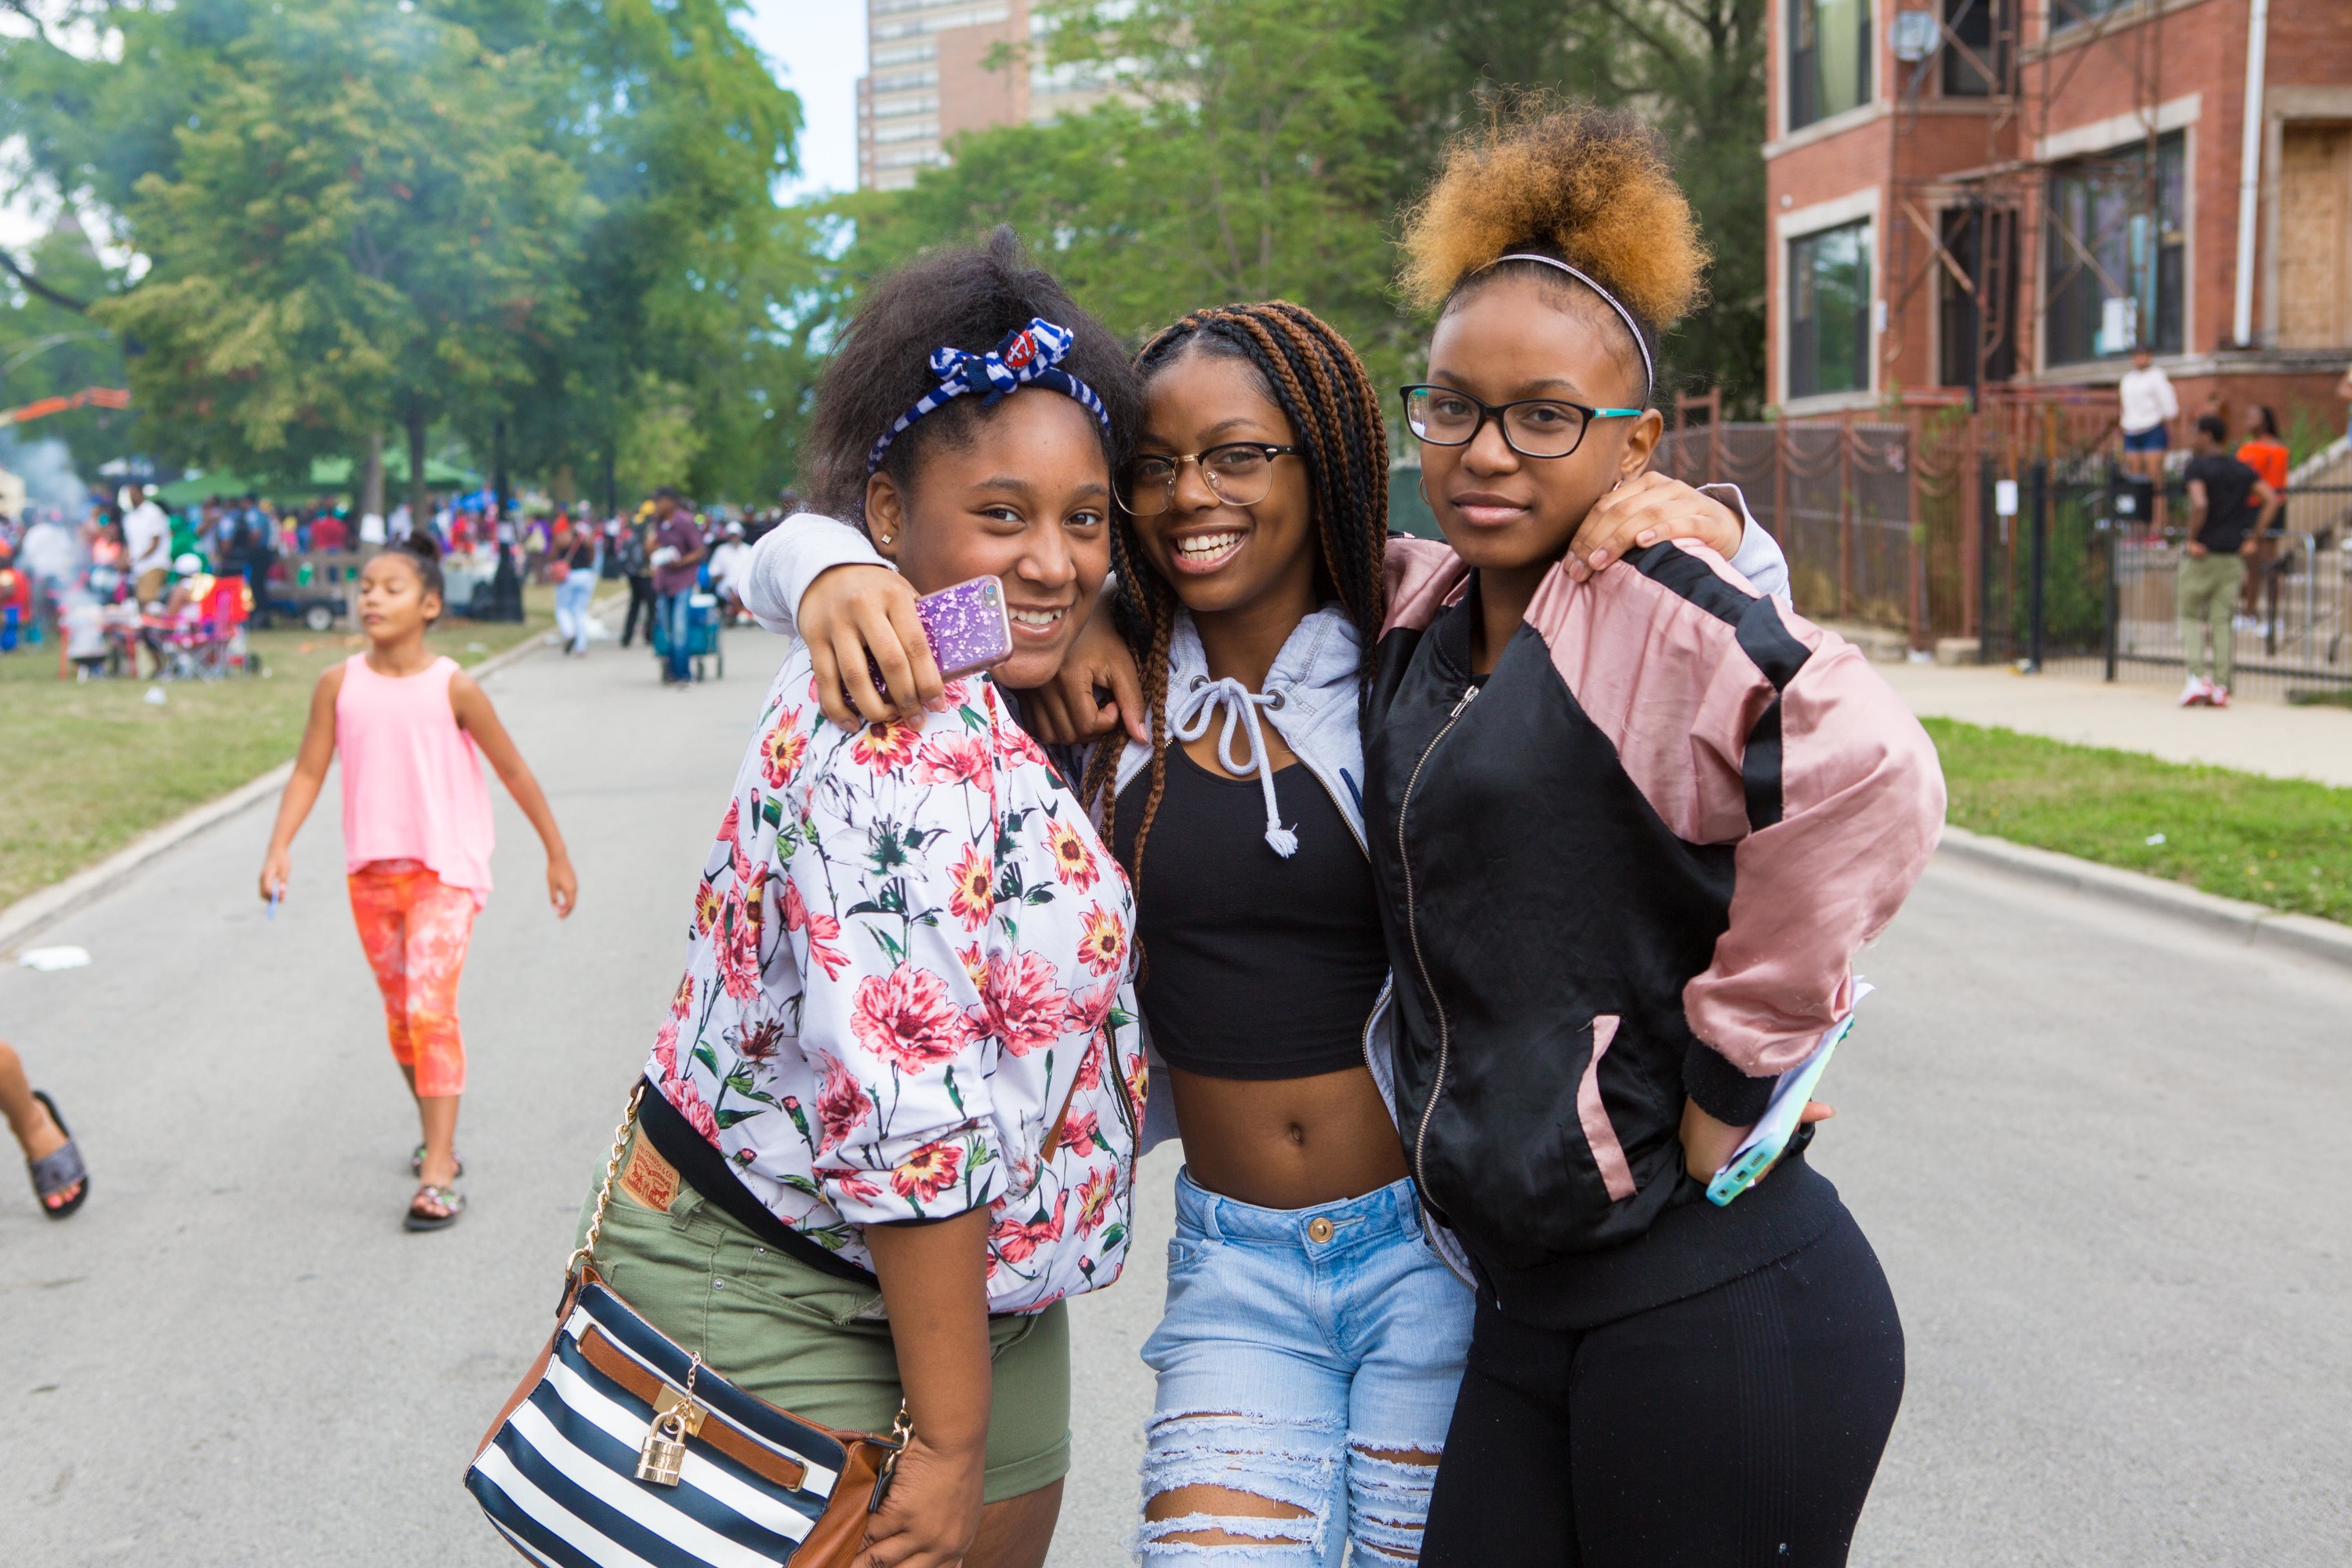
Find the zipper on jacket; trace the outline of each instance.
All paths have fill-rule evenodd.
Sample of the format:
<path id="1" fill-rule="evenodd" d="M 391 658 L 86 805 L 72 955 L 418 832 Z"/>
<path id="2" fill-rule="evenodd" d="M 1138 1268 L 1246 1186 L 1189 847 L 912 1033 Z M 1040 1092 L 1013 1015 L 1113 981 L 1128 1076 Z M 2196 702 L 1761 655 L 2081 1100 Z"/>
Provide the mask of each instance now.
<path id="1" fill-rule="evenodd" d="M 1429 757 L 1460 720 L 1481 689 L 1473 682 L 1454 704 L 1444 724 L 1419 756 L 1401 796 L 1397 835 L 1401 868 L 1403 873 L 1409 941 L 1422 982 L 1434 1009 L 1439 1031 L 1437 1065 L 1414 1141 L 1413 1170 L 1425 1204 L 1429 1191 L 1424 1170 L 1425 1142 L 1431 1121 L 1443 1089 L 1448 1064 L 1451 1034 L 1442 1000 L 1436 994 L 1419 942 L 1412 877 L 1406 840 L 1406 824 L 1412 793 Z"/>

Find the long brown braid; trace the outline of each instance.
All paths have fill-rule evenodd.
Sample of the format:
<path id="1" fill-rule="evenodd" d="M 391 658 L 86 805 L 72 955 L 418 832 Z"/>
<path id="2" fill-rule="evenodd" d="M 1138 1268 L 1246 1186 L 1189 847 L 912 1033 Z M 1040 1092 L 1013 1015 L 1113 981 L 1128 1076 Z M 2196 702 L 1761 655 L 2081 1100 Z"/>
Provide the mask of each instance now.
<path id="1" fill-rule="evenodd" d="M 1380 400 L 1360 359 L 1342 336 L 1302 306 L 1277 300 L 1223 306 L 1192 312 L 1156 335 L 1139 352 L 1135 364 L 1148 389 L 1150 378 L 1188 352 L 1205 352 L 1246 360 L 1289 423 L 1308 472 L 1310 504 L 1321 545 L 1320 574 L 1357 629 L 1360 646 L 1360 703 L 1369 700 L 1384 605 L 1383 573 L 1388 514 L 1388 441 Z M 1130 882 L 1139 888 L 1145 846 L 1165 788 L 1168 661 L 1180 600 L 1141 552 L 1132 519 L 1120 510 L 1113 534 L 1123 628 L 1139 663 L 1152 749 L 1150 782 L 1129 865 Z M 1082 799 L 1101 802 L 1102 837 L 1114 844 L 1116 763 L 1123 746 L 1114 735 L 1097 747 L 1082 784 Z"/>

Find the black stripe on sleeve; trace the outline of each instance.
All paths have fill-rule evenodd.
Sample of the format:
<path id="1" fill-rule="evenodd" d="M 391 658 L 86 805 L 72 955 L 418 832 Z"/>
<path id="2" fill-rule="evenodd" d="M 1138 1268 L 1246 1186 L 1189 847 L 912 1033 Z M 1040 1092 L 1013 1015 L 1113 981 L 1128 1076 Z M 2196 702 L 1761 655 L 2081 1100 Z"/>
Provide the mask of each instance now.
<path id="1" fill-rule="evenodd" d="M 1751 833 L 1780 823 L 1783 816 L 1781 701 L 1777 694 L 1752 727 L 1742 752 L 1741 771 L 1746 808 Z"/>

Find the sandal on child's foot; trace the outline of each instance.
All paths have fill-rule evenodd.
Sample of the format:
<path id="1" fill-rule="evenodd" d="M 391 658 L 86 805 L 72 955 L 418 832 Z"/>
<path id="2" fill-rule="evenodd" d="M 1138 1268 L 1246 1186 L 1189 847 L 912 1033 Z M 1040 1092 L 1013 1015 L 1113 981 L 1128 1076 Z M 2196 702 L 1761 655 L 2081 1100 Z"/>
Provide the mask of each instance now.
<path id="1" fill-rule="evenodd" d="M 456 1223 L 465 1210 L 465 1196 L 453 1186 L 427 1184 L 419 1186 L 404 1220 L 404 1228 L 413 1232 L 431 1231 L 445 1228 Z"/>
<path id="2" fill-rule="evenodd" d="M 410 1173 L 413 1177 L 421 1177 L 426 1146 L 421 1142 L 413 1152 L 410 1163 Z M 461 1154 L 452 1152 L 455 1167 L 453 1180 L 462 1178 L 465 1173 L 465 1168 Z"/>
<path id="3" fill-rule="evenodd" d="M 27 1168 L 43 1212 L 53 1220 L 63 1220 L 77 1211 L 88 1198 L 90 1180 L 82 1157 L 53 1100 L 45 1091 L 35 1090 L 32 1097 L 44 1107 L 66 1142 L 58 1148 L 44 1157 L 27 1162 Z"/>

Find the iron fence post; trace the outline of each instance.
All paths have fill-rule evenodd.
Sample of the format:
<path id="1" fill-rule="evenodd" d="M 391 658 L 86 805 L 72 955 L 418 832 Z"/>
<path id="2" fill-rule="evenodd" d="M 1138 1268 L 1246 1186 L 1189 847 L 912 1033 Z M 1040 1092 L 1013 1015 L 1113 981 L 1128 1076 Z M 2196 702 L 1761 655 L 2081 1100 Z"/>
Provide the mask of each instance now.
<path id="1" fill-rule="evenodd" d="M 2107 546 L 2107 679 L 2115 679 L 2115 667 L 2119 660 L 2124 618 L 2124 529 L 2117 527 L 2115 508 L 2115 463 L 2107 463 L 2107 512 L 2105 529 L 2100 529 Z"/>
<path id="2" fill-rule="evenodd" d="M 1994 661 L 1994 553 L 2000 531 L 1995 510 L 1997 498 L 1993 458 L 1987 456 L 1979 458 L 1978 552 L 1979 591 L 1978 605 L 1979 663 L 1985 664 Z M 2000 607 L 2005 620 L 2011 608 L 2004 603 Z M 2006 646 L 2006 632 L 2000 640 Z"/>
<path id="3" fill-rule="evenodd" d="M 2028 672 L 2037 674 L 2042 670 L 2045 631 L 2045 584 L 2047 560 L 2049 463 L 2046 458 L 2036 460 L 2032 468 L 2029 636 Z"/>

